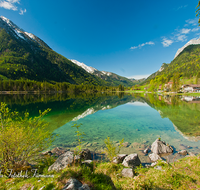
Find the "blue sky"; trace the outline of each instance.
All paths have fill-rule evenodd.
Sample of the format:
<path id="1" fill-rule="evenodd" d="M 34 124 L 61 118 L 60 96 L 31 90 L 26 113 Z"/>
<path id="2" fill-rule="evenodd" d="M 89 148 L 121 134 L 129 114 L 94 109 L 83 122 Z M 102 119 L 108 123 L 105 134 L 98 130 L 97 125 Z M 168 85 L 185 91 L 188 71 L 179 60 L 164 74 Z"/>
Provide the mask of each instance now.
<path id="1" fill-rule="evenodd" d="M 198 20 L 195 15 L 196 7 L 199 0 L 170 0 L 166 1 L 160 0 L 140 0 L 65 0 L 0 0 L 0 15 L 5 16 L 26 31 L 34 34 L 43 40 L 55 51 L 69 59 L 74 59 L 84 63 L 97 69 L 112 72 L 127 77 L 142 78 L 155 72 L 161 67 L 162 63 L 170 63 L 173 59 L 177 50 L 191 39 L 200 37 L 200 30 L 198 26 Z"/>

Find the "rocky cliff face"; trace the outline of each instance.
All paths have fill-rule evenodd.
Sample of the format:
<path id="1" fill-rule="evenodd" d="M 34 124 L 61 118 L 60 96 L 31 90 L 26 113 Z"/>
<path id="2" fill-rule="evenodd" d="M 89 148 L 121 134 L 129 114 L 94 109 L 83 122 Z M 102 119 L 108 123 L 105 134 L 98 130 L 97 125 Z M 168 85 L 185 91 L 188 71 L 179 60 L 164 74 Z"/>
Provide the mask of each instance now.
<path id="1" fill-rule="evenodd" d="M 187 46 L 192 45 L 196 45 L 200 44 L 200 38 L 198 39 L 193 39 L 188 42 L 182 47 L 179 49 L 178 50 L 175 55 L 174 60 Z"/>

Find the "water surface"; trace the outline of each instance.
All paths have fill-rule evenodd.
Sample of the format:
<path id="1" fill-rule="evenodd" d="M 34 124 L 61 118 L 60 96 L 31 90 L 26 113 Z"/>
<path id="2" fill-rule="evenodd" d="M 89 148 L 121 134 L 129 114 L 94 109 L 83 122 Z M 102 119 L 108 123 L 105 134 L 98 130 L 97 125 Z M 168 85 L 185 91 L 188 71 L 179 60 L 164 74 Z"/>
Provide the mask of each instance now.
<path id="1" fill-rule="evenodd" d="M 160 96 L 149 94 L 141 96 L 135 95 L 134 94 L 122 95 L 91 94 L 89 95 L 81 95 L 77 96 L 63 95 L 55 95 L 51 97 L 44 97 L 40 95 L 37 97 L 28 97 L 20 99 L 20 97 L 13 98 L 13 95 L 10 99 L 5 95 L 0 97 L 1 99 L 8 100 L 7 102 L 12 109 L 16 109 L 21 111 L 28 110 L 32 116 L 36 115 L 38 110 L 43 110 L 51 107 L 52 111 L 44 118 L 50 123 L 49 130 L 55 134 L 59 134 L 54 143 L 53 146 L 57 146 L 72 150 L 77 145 L 75 133 L 75 128 L 70 127 L 75 123 L 82 124 L 79 130 L 86 134 L 83 139 L 83 146 L 100 153 L 103 151 L 104 146 L 104 140 L 108 135 L 115 144 L 124 137 L 125 147 L 122 148 L 121 153 L 138 153 L 143 162 L 149 162 L 148 157 L 144 155 L 142 151 L 149 146 L 159 137 L 174 147 L 176 151 L 183 149 L 196 153 L 200 153 L 200 142 L 199 138 L 200 134 L 200 105 L 197 98 Z M 168 159 L 173 159 L 173 154 Z M 27 101 L 27 99 L 32 101 Z"/>

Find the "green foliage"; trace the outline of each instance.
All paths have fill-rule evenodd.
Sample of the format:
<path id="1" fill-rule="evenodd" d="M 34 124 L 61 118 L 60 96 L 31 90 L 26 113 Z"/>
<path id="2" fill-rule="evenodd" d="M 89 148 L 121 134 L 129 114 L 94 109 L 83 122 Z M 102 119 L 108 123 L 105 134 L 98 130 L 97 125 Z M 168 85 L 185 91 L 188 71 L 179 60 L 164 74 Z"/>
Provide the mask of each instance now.
<path id="1" fill-rule="evenodd" d="M 200 75 L 200 70 L 197 74 L 196 79 L 196 84 L 200 83 L 199 82 L 198 79 L 199 81 Z"/>
<path id="2" fill-rule="evenodd" d="M 180 76 L 179 73 L 177 73 L 173 75 L 172 80 L 173 82 L 172 87 L 172 91 L 175 92 L 179 91 L 179 82 L 180 78 L 179 80 Z"/>
<path id="3" fill-rule="evenodd" d="M 196 9 L 197 9 L 196 12 L 196 17 L 199 17 L 198 23 L 200 24 L 200 1 L 199 1 L 197 6 Z"/>
<path id="4" fill-rule="evenodd" d="M 124 86 L 120 84 L 118 88 L 120 92 L 121 91 L 124 91 Z"/>
<path id="5" fill-rule="evenodd" d="M 110 137 L 106 137 L 108 138 L 104 140 L 104 142 L 106 146 L 106 148 L 104 150 L 106 154 L 110 161 L 112 161 L 112 160 L 116 155 L 117 157 L 117 155 L 120 151 L 121 147 L 123 146 L 124 138 L 119 142 L 119 144 L 120 142 L 119 147 L 116 147 L 112 141 L 111 142 Z"/>
<path id="6" fill-rule="evenodd" d="M 48 109 L 43 112 L 39 111 L 39 117 L 29 118 L 29 114 L 27 111 L 22 118 L 18 112 L 11 112 L 5 103 L 1 102 L 0 113 L 1 117 L 0 138 L 0 164 L 2 169 L 6 170 L 7 168 L 16 170 L 25 166 L 26 164 L 37 160 L 39 156 L 40 152 L 46 148 L 48 148 L 53 140 L 53 136 L 48 132 L 47 127 L 47 123 L 42 120 L 42 117 L 48 113 L 51 109 Z"/>
<path id="7" fill-rule="evenodd" d="M 134 179 L 132 178 L 122 177 L 121 172 L 124 167 L 120 164 L 108 163 L 95 163 L 89 164 L 89 167 L 84 165 L 72 166 L 68 167 L 61 171 L 52 173 L 54 176 L 54 178 L 41 178 L 38 184 L 38 178 L 19 179 L 15 178 L 8 179 L 4 178 L 0 178 L 0 189 L 11 189 L 16 190 L 21 189 L 25 187 L 29 189 L 34 187 L 36 189 L 41 189 L 44 185 L 46 189 L 62 189 L 65 185 L 69 178 L 75 178 L 80 181 L 84 184 L 88 184 L 91 189 L 102 190 L 102 189 L 111 190 L 115 189 L 126 190 L 151 189 L 199 189 L 200 185 L 200 177 L 199 173 L 200 169 L 200 155 L 197 156 L 184 158 L 179 160 L 173 164 L 168 164 L 162 161 L 158 162 L 157 166 L 159 166 L 161 170 L 153 167 L 148 168 L 140 166 L 135 169 L 135 174 Z M 44 174 L 49 175 L 49 174 L 45 172 L 47 170 L 44 170 Z"/>
<path id="8" fill-rule="evenodd" d="M 135 182 L 134 186 L 131 188 L 136 189 L 188 189 L 198 189 L 200 185 L 199 182 L 200 177 L 199 176 L 199 156 L 191 158 L 193 157 L 187 158 L 177 161 L 179 162 L 175 162 L 173 166 L 162 161 L 158 162 L 158 166 L 162 166 L 160 171 L 156 169 L 152 168 L 148 169 L 140 168 L 136 168 L 136 172 L 141 175 L 146 177 L 144 178 L 138 178 Z"/>
<path id="9" fill-rule="evenodd" d="M 72 127 L 76 128 L 76 131 L 75 131 L 77 139 L 78 144 L 79 145 L 75 147 L 77 148 L 74 149 L 75 154 L 78 155 L 82 150 L 82 143 L 83 135 L 85 135 L 85 133 L 80 131 L 79 128 L 80 128 L 82 124 L 77 124 L 75 123 Z"/>
<path id="10" fill-rule="evenodd" d="M 65 92 L 69 93 L 92 92 L 111 92 L 116 91 L 116 88 L 114 87 L 109 87 L 96 85 L 96 86 L 90 84 L 84 85 L 78 85 L 72 84 L 65 82 L 51 82 L 43 81 L 41 82 L 29 80 L 12 80 L 8 79 L 10 80 L 0 80 L 0 91 L 8 91 L 15 92 L 30 91 L 46 93 L 58 92 L 61 93 Z"/>

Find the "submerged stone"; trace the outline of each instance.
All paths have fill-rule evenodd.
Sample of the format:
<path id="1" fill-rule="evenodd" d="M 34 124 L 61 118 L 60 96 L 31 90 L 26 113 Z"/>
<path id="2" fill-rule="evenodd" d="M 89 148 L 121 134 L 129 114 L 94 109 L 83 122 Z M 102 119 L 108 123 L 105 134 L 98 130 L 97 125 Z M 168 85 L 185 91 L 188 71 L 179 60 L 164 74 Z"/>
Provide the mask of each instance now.
<path id="1" fill-rule="evenodd" d="M 178 152 L 178 154 L 185 155 L 189 154 L 188 153 L 186 150 L 182 150 Z"/>

